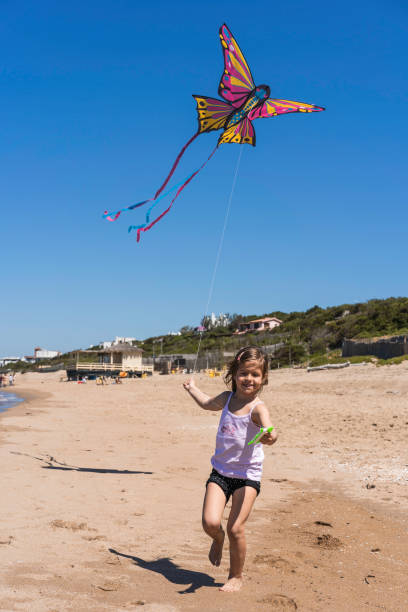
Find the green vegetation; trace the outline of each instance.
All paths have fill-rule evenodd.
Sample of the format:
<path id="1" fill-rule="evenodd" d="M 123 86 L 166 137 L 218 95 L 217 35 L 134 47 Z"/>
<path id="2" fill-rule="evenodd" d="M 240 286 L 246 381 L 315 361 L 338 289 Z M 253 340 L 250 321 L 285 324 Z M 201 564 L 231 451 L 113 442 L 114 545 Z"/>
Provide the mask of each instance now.
<path id="1" fill-rule="evenodd" d="M 340 349 L 344 338 L 365 338 L 408 333 L 408 298 L 400 297 L 383 300 L 373 299 L 364 303 L 346 304 L 323 309 L 317 305 L 304 312 L 285 313 L 277 311 L 262 314 L 242 315 L 233 315 L 231 324 L 224 328 L 214 328 L 204 333 L 200 350 L 205 351 L 219 350 L 232 352 L 243 346 L 250 344 L 265 345 L 284 344 L 276 353 L 272 363 L 272 367 L 304 362 L 320 358 L 327 364 L 327 352 L 334 364 L 343 360 Z M 195 353 L 198 345 L 199 335 L 190 328 L 183 327 L 181 336 L 166 336 L 149 338 L 139 344 L 144 350 L 146 356 L 150 356 L 159 354 Z M 239 323 L 262 317 L 276 317 L 283 321 L 279 327 L 267 332 L 254 332 L 239 336 L 233 335 Z M 360 358 L 356 357 L 348 360 L 358 363 Z M 371 357 L 367 356 L 359 361 L 369 361 Z M 336 355 L 341 360 L 336 362 Z"/>
<path id="2" fill-rule="evenodd" d="M 328 364 L 338 364 L 348 362 L 352 364 L 365 363 L 369 363 L 376 362 L 378 359 L 374 356 L 367 355 L 361 356 L 341 357 L 343 356 L 334 354 L 338 351 L 334 351 L 326 354 L 311 355 L 309 361 L 309 367 L 315 367 Z"/>
<path id="3" fill-rule="evenodd" d="M 388 359 L 378 359 L 376 364 L 377 366 L 392 365 L 397 365 L 408 359 L 408 355 L 404 355 L 400 356 Z"/>
<path id="4" fill-rule="evenodd" d="M 22 361 L 19 361 L 0 367 L 0 373 L 4 373 L 9 371 L 18 372 L 24 373 L 33 369 L 33 365 Z"/>
<path id="5" fill-rule="evenodd" d="M 285 313 L 280 311 L 258 314 L 244 315 L 238 314 L 228 315 L 231 322 L 227 327 L 212 327 L 202 334 L 200 354 L 211 353 L 234 352 L 244 345 L 255 344 L 261 346 L 279 345 L 270 364 L 273 368 L 296 364 L 324 365 L 324 363 L 339 363 L 346 360 L 340 356 L 342 343 L 345 338 L 367 338 L 408 333 L 408 298 L 400 297 L 382 300 L 374 299 L 363 303 L 347 304 L 325 308 L 315 306 L 304 312 Z M 180 335 L 166 335 L 153 337 L 133 343 L 143 349 L 145 357 L 181 354 L 196 354 L 201 335 L 188 325 L 180 329 Z M 257 331 L 241 335 L 234 334 L 240 323 L 263 317 L 277 317 L 283 322 L 280 326 L 267 332 Z M 74 361 L 76 350 L 55 358 L 41 361 L 41 365 L 48 365 L 65 364 Z M 36 370 L 38 366 L 21 362 L 4 368 L 17 371 Z M 373 360 L 371 356 L 348 358 L 353 363 Z M 95 360 L 93 355 L 80 354 L 80 361 Z M 398 363 L 404 359 L 399 357 L 384 363 Z M 100 346 L 95 346 L 91 349 L 97 350 Z M 380 365 L 383 360 L 376 360 Z"/>

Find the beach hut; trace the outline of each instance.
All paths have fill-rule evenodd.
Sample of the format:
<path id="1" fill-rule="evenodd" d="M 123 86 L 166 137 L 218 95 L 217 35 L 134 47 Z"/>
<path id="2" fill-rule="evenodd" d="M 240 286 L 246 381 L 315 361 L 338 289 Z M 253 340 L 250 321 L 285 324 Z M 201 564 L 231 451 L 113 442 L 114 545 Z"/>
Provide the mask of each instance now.
<path id="1" fill-rule="evenodd" d="M 146 373 L 151 375 L 153 371 L 153 366 L 149 364 L 144 364 L 142 358 L 143 350 L 138 347 L 132 346 L 128 344 L 118 344 L 110 347 L 97 350 L 93 350 L 77 351 L 75 363 L 67 367 L 67 375 L 68 379 L 75 379 L 85 376 L 91 377 L 105 375 L 117 377 L 122 372 L 126 372 L 130 377 L 135 376 L 141 376 Z"/>
<path id="2" fill-rule="evenodd" d="M 117 369 L 119 367 L 122 371 L 133 370 L 142 370 L 142 358 L 143 350 L 137 347 L 126 344 L 118 344 L 98 351 L 98 364 L 109 366 L 112 366 Z"/>

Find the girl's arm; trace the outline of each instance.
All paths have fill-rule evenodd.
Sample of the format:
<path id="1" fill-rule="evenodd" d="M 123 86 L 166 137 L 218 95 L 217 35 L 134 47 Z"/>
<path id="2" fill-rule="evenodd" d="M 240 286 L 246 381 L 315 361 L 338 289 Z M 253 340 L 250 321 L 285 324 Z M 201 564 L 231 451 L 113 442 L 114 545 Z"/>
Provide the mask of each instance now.
<path id="1" fill-rule="evenodd" d="M 272 423 L 270 417 L 269 412 L 264 403 L 258 403 L 254 408 L 252 412 L 252 419 L 257 425 L 266 429 L 272 426 Z M 274 428 L 271 432 L 267 433 L 259 440 L 262 444 L 271 445 L 275 443 L 278 437 L 277 433 Z"/>
<path id="2" fill-rule="evenodd" d="M 183 384 L 184 388 L 187 390 L 190 395 L 200 407 L 206 410 L 217 411 L 222 410 L 225 404 L 227 392 L 224 392 L 217 396 L 212 398 L 200 390 L 195 384 L 193 379 L 191 379 Z"/>

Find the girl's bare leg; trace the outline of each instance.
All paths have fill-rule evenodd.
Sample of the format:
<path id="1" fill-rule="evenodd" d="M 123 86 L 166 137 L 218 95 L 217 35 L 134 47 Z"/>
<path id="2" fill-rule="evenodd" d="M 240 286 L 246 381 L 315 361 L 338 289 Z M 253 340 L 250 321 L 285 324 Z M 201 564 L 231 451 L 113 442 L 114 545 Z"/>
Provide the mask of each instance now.
<path id="1" fill-rule="evenodd" d="M 245 523 L 248 518 L 254 503 L 257 496 L 257 491 L 252 487 L 246 486 L 238 489 L 232 494 L 232 505 L 227 527 L 230 545 L 230 569 L 227 582 L 219 590 L 230 592 L 239 590 L 242 585 L 242 573 L 246 554 Z"/>
<path id="2" fill-rule="evenodd" d="M 209 554 L 209 560 L 214 566 L 219 566 L 221 561 L 225 534 L 221 524 L 222 514 L 226 504 L 226 497 L 220 486 L 214 482 L 210 482 L 207 486 L 203 506 L 202 519 L 202 523 L 204 530 L 213 540 Z"/>

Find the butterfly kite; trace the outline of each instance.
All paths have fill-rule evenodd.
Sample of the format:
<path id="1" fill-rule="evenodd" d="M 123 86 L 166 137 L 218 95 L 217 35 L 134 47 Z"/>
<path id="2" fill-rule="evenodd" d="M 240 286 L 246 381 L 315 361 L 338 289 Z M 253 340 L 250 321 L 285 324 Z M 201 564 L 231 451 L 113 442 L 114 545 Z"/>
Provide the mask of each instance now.
<path id="1" fill-rule="evenodd" d="M 137 243 L 140 239 L 141 232 L 146 232 L 168 213 L 177 197 L 192 179 L 200 172 L 215 153 L 219 145 L 226 143 L 249 144 L 255 146 L 256 140 L 255 131 L 252 123 L 254 119 L 272 117 L 288 113 L 299 112 L 307 113 L 326 110 L 311 104 L 270 97 L 270 87 L 266 85 L 256 86 L 247 63 L 237 43 L 225 23 L 220 29 L 220 36 L 224 61 L 224 68 L 218 91 L 223 100 L 193 94 L 196 101 L 198 117 L 198 130 L 183 147 L 176 159 L 166 179 L 156 192 L 154 197 L 114 212 L 105 211 L 103 217 L 114 222 L 125 210 L 133 210 L 151 202 L 144 224 L 129 227 L 129 232 L 133 229 L 137 230 Z M 216 146 L 202 166 L 165 193 L 162 193 L 176 169 L 185 151 L 200 134 L 215 130 L 222 130 Z M 150 222 L 150 214 L 160 200 L 176 190 L 176 192 L 167 209 Z"/>

